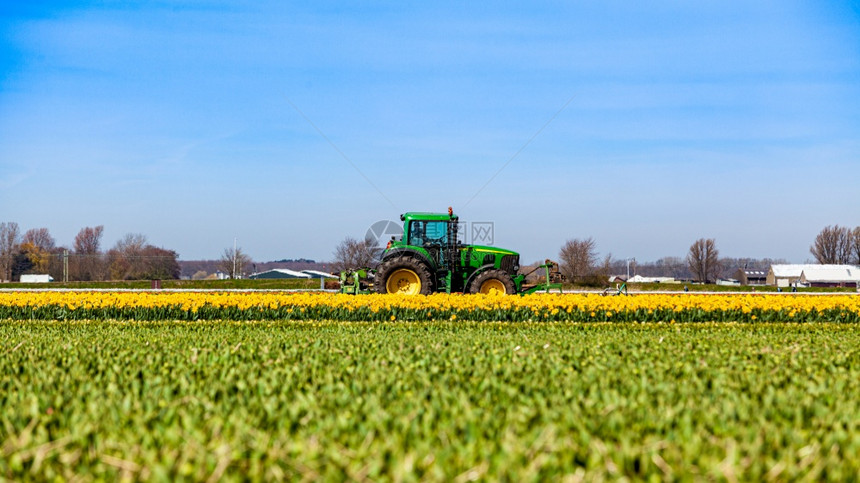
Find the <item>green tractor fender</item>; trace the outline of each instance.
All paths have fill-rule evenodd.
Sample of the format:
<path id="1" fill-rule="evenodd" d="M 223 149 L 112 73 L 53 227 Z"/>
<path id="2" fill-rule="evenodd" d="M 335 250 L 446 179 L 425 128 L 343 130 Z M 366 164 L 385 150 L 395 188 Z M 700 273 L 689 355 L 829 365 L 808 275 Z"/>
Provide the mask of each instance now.
<path id="1" fill-rule="evenodd" d="M 431 272 L 435 272 L 437 267 L 435 262 L 434 262 L 426 251 L 422 249 L 401 247 L 403 248 L 394 248 L 387 251 L 383 254 L 381 261 L 385 261 L 396 257 L 405 256 L 409 256 L 418 259 L 424 263 L 430 268 Z"/>

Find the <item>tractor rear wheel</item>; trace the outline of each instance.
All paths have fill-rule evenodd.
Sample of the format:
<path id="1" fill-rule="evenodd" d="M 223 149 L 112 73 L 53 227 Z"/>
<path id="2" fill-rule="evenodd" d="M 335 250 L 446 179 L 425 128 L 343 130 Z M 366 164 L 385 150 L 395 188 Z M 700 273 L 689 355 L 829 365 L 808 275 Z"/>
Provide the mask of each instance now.
<path id="1" fill-rule="evenodd" d="M 383 262 L 378 269 L 374 283 L 374 288 L 377 293 L 398 293 L 407 295 L 428 294 L 433 293 L 433 285 L 431 272 L 425 263 L 413 257 L 397 257 Z"/>
<path id="2" fill-rule="evenodd" d="M 479 293 L 490 294 L 494 293 L 499 294 L 507 294 L 511 295 L 516 293 L 516 287 L 511 275 L 502 270 L 487 270 L 477 275 L 473 281 L 469 284 L 469 292 L 475 294 Z"/>

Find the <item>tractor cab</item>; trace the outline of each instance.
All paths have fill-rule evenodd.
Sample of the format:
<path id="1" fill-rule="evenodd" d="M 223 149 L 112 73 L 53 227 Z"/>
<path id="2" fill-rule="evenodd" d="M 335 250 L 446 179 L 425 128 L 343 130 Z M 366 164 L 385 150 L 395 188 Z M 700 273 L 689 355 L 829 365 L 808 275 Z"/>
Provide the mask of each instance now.
<path id="1" fill-rule="evenodd" d="M 424 246 L 428 247 L 437 246 L 442 246 L 448 243 L 451 221 L 411 219 L 404 230 L 407 239 L 406 244 L 416 246 Z M 455 227 L 453 231 L 457 231 Z"/>

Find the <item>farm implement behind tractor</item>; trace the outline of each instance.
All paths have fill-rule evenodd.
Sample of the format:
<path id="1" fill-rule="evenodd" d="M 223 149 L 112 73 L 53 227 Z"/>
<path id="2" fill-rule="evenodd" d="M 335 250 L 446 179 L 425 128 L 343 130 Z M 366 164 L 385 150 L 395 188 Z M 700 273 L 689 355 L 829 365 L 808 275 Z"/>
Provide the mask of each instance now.
<path id="1" fill-rule="evenodd" d="M 435 292 L 452 293 L 488 293 L 525 294 L 554 289 L 561 291 L 563 278 L 556 264 L 548 260 L 527 274 L 520 274 L 520 258 L 517 252 L 489 246 L 460 243 L 458 235 L 459 219 L 450 207 L 447 214 L 410 212 L 404 214 L 399 218 L 404 222 L 403 235 L 399 241 L 393 237 L 381 254 L 380 263 L 375 268 L 363 267 L 340 273 L 341 292 L 350 294 L 369 293 L 431 294 Z M 545 282 L 533 285 L 525 283 L 526 276 L 541 269 L 545 270 Z"/>

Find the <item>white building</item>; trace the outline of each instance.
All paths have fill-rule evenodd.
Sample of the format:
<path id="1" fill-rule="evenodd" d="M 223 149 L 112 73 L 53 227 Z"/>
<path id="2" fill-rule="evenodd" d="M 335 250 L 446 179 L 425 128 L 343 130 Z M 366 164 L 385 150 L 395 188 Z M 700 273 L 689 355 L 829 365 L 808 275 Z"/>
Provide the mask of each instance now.
<path id="1" fill-rule="evenodd" d="M 298 278 L 314 278 L 310 274 L 286 269 L 272 269 L 264 272 L 252 274 L 249 278 L 252 279 L 275 279 Z"/>
<path id="2" fill-rule="evenodd" d="M 784 287 L 788 287 L 799 281 L 804 269 L 822 265 L 804 264 L 774 264 L 769 268 L 766 280 L 766 284 L 770 286 Z"/>
<path id="3" fill-rule="evenodd" d="M 805 286 L 818 287 L 856 287 L 860 279 L 860 267 L 849 265 L 815 265 L 804 269 L 800 277 L 799 282 Z"/>
<path id="4" fill-rule="evenodd" d="M 300 272 L 307 274 L 312 278 L 329 278 L 334 279 L 338 278 L 338 277 L 330 273 L 314 270 L 303 270 Z"/>
<path id="5" fill-rule="evenodd" d="M 849 265 L 821 264 L 775 264 L 769 269 L 767 277 L 767 285 L 782 287 L 788 287 L 798 282 L 808 286 L 855 286 L 858 280 L 857 275 L 860 271 L 857 266 Z"/>
<path id="6" fill-rule="evenodd" d="M 718 278 L 716 282 L 716 285 L 721 286 L 739 286 L 742 284 L 739 280 L 731 278 Z"/>
<path id="7" fill-rule="evenodd" d="M 639 275 L 635 275 L 626 282 L 631 283 L 679 283 L 672 277 L 646 277 Z"/>

